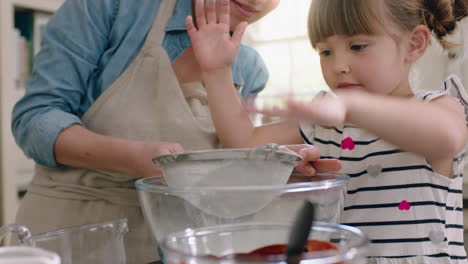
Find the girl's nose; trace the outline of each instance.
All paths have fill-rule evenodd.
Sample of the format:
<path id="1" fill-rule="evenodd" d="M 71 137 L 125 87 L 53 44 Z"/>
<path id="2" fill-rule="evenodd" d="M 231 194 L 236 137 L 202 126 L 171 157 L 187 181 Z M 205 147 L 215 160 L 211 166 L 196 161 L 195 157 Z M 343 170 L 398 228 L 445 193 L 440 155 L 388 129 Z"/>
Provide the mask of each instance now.
<path id="1" fill-rule="evenodd" d="M 335 73 L 340 74 L 347 74 L 351 72 L 351 68 L 349 64 L 346 62 L 342 60 L 341 61 L 337 60 L 336 60 L 334 64 L 334 69 Z"/>

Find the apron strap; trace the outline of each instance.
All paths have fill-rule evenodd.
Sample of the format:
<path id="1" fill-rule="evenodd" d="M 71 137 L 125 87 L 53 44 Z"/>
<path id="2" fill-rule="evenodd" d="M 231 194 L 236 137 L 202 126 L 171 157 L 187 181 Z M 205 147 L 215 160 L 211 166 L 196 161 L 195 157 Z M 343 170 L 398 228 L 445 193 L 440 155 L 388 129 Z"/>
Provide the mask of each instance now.
<path id="1" fill-rule="evenodd" d="M 156 46 L 161 46 L 164 40 L 165 32 L 166 25 L 173 13 L 176 4 L 178 0 L 161 0 L 160 6 L 158 12 L 155 17 L 153 25 L 149 33 L 148 34 L 142 50 L 146 50 Z"/>

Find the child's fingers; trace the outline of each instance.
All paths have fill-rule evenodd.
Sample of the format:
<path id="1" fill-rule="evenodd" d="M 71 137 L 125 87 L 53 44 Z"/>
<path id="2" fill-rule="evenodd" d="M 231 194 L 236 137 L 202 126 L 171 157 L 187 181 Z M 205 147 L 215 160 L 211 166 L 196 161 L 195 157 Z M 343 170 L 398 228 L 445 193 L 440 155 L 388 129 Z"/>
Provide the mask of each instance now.
<path id="1" fill-rule="evenodd" d="M 301 103 L 291 99 L 292 100 L 288 100 L 287 107 L 288 114 L 295 117 L 295 118 L 308 120 L 315 116 L 316 114 L 314 106 L 312 103 L 308 104 Z"/>
<path id="2" fill-rule="evenodd" d="M 260 109 L 256 110 L 256 112 L 267 116 L 284 117 L 289 117 L 290 115 L 288 111 L 287 110 L 283 110 L 276 106 L 272 107 L 274 108 L 268 109 Z"/>
<path id="3" fill-rule="evenodd" d="M 206 20 L 208 24 L 215 24 L 217 23 L 216 8 L 216 0 L 207 0 L 206 11 Z"/>
<path id="4" fill-rule="evenodd" d="M 287 145 L 281 146 L 280 150 L 281 149 L 285 149 L 298 154 L 302 157 L 302 159 L 295 168 L 296 169 L 303 174 L 309 176 L 314 175 L 316 172 L 315 168 L 311 165 L 311 161 L 312 163 L 320 158 L 320 153 L 319 149 L 307 144 L 298 144 L 296 145 Z"/>
<path id="5" fill-rule="evenodd" d="M 319 159 L 319 160 L 312 162 L 307 163 L 309 164 L 300 164 L 295 168 L 303 174 L 307 176 L 312 176 L 316 174 L 316 173 L 335 172 L 339 171 L 342 167 L 340 161 L 335 159 Z"/>
<path id="6" fill-rule="evenodd" d="M 229 16 L 230 9 L 229 0 L 221 0 L 220 14 L 219 19 L 219 23 L 221 24 L 225 24 L 229 25 L 230 23 L 230 14 Z"/>
<path id="7" fill-rule="evenodd" d="M 318 173 L 319 172 L 336 172 L 340 170 L 341 170 L 342 166 L 339 160 L 335 159 L 321 159 L 312 163 L 312 165 Z"/>
<path id="8" fill-rule="evenodd" d="M 312 162 L 319 160 L 320 156 L 320 150 L 317 148 L 310 145 L 303 144 L 301 145 L 297 145 L 301 148 L 297 151 L 298 154 L 302 156 L 303 160 L 299 163 L 299 165 L 305 167 L 309 166 Z"/>
<path id="9" fill-rule="evenodd" d="M 206 21 L 204 4 L 204 0 L 196 0 L 195 11 L 195 15 L 198 29 L 199 29 L 204 26 L 207 22 Z"/>
<path id="10" fill-rule="evenodd" d="M 314 156 L 318 157 L 316 158 L 318 159 L 320 155 L 319 149 L 314 147 L 314 146 L 307 144 L 291 144 L 289 145 L 283 145 L 280 147 L 284 147 L 289 149 L 295 152 L 304 157 L 304 155 L 307 155 L 307 157 Z"/>
<path id="11" fill-rule="evenodd" d="M 288 109 L 291 115 L 298 119 L 303 120 L 307 120 L 323 126 L 335 126 L 341 124 L 345 122 L 346 114 L 346 107 L 342 101 L 334 97 L 325 97 L 323 98 L 318 98 L 307 104 L 299 102 L 291 101 L 288 102 Z"/>
<path id="12" fill-rule="evenodd" d="M 245 30 L 248 24 L 248 23 L 244 21 L 237 25 L 234 31 L 233 37 L 232 38 L 233 42 L 240 45 L 241 40 Z"/>
<path id="13" fill-rule="evenodd" d="M 299 165 L 294 168 L 302 174 L 306 176 L 312 176 L 316 174 L 317 172 L 314 168 L 313 166 L 309 165 Z"/>
<path id="14" fill-rule="evenodd" d="M 186 24 L 187 32 L 191 40 L 193 40 L 197 31 L 197 30 L 193 22 L 193 18 L 191 16 L 187 16 L 185 23 Z"/>

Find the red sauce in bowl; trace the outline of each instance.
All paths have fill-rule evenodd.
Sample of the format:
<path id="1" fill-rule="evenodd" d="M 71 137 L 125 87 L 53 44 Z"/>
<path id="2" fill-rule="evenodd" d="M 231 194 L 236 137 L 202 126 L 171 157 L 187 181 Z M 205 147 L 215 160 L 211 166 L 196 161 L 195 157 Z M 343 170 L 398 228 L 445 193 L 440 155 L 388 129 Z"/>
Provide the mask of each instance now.
<path id="1" fill-rule="evenodd" d="M 248 253 L 239 253 L 235 256 L 261 256 L 286 254 L 286 244 L 274 244 L 270 245 L 256 249 Z M 304 252 L 309 252 L 329 250 L 337 250 L 336 246 L 328 242 L 319 240 L 309 240 L 305 246 Z"/>
<path id="2" fill-rule="evenodd" d="M 263 257 L 271 255 L 279 255 L 286 254 L 286 244 L 274 244 L 259 248 L 247 253 L 237 253 L 232 255 L 235 257 L 252 257 L 254 258 L 259 257 Z M 304 253 L 310 252 L 314 252 L 330 250 L 339 250 L 336 246 L 328 242 L 319 240 L 308 240 L 308 241 L 304 248 Z M 181 262 L 178 264 L 186 264 L 185 262 Z M 210 256 L 208 257 L 218 258 L 215 256 Z M 173 264 L 175 263 L 169 262 L 169 264 Z M 335 263 L 338 264 L 344 264 L 342 263 Z M 223 257 L 228 257 L 227 255 Z"/>

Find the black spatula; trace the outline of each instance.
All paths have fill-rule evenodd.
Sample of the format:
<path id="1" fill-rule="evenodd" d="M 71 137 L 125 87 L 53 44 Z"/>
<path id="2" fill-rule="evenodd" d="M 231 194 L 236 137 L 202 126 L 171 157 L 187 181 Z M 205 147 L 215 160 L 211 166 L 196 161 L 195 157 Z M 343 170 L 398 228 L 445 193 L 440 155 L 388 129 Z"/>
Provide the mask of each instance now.
<path id="1" fill-rule="evenodd" d="M 304 204 L 297 214 L 294 222 L 291 228 L 286 252 L 288 264 L 296 264 L 300 262 L 301 255 L 304 251 L 305 246 L 308 240 L 309 235 L 315 215 L 315 209 L 313 203 L 304 200 Z"/>

